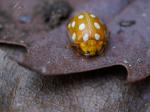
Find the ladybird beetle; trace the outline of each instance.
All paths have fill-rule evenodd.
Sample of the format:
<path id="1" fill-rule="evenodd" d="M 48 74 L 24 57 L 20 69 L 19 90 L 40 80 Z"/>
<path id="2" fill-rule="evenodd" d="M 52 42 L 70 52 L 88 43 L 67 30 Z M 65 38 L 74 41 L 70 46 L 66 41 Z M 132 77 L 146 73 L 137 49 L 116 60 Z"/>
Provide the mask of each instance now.
<path id="1" fill-rule="evenodd" d="M 106 44 L 106 38 L 107 30 L 106 26 L 98 17 L 91 13 L 87 12 L 83 12 L 78 15 L 77 15 L 70 19 L 69 23 L 67 24 L 67 28 L 69 36 L 69 40 L 71 40 L 71 45 L 78 51 L 80 51 L 80 53 L 86 56 L 94 56 L 98 54 L 103 52 L 104 47 Z"/>

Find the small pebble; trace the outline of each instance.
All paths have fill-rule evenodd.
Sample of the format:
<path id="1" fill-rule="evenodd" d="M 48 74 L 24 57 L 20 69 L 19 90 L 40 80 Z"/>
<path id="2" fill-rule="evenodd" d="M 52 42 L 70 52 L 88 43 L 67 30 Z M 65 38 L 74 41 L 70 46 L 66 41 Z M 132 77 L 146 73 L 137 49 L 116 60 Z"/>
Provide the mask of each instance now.
<path id="1" fill-rule="evenodd" d="M 119 25 L 122 27 L 130 27 L 136 24 L 136 21 L 134 20 L 123 20 L 119 22 Z"/>
<path id="2" fill-rule="evenodd" d="M 111 47 L 114 49 L 117 47 L 115 46 Z"/>
<path id="3" fill-rule="evenodd" d="M 140 58 L 138 58 L 137 61 L 138 63 L 142 63 L 142 59 Z"/>
<path id="4" fill-rule="evenodd" d="M 129 64 L 129 68 L 130 67 L 133 65 Z"/>
<path id="5" fill-rule="evenodd" d="M 20 16 L 19 19 L 21 23 L 30 23 L 32 19 L 32 17 L 30 16 Z"/>
<path id="6" fill-rule="evenodd" d="M 126 64 L 128 64 L 128 61 L 126 60 L 122 61 Z"/>

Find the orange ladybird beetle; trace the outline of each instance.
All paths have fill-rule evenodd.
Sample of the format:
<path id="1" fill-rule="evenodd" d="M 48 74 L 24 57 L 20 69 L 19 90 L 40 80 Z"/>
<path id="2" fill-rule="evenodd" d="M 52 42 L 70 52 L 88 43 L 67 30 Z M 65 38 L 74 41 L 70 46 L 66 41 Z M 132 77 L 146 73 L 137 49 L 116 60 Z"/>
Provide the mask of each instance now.
<path id="1" fill-rule="evenodd" d="M 103 52 L 104 48 L 104 47 L 106 44 L 106 38 L 107 30 L 106 26 L 98 17 L 91 13 L 87 12 L 83 12 L 76 16 L 75 16 L 72 18 L 71 19 L 67 25 L 67 28 L 69 36 L 69 40 L 71 40 L 71 45 L 78 51 L 82 54 L 86 56 L 94 56 L 98 54 Z"/>

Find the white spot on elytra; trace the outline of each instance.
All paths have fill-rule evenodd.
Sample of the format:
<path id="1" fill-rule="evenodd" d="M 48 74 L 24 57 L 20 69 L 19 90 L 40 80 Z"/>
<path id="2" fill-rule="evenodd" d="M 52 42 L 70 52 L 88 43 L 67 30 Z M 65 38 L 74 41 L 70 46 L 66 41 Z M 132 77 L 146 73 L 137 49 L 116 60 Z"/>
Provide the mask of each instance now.
<path id="1" fill-rule="evenodd" d="M 72 27 L 75 27 L 76 22 L 74 20 L 72 23 Z"/>
<path id="2" fill-rule="evenodd" d="M 96 33 L 95 35 L 95 39 L 98 40 L 100 40 L 100 34 Z"/>
<path id="3" fill-rule="evenodd" d="M 76 37 L 76 33 L 73 33 L 72 38 L 73 41 L 75 41 Z"/>
<path id="4" fill-rule="evenodd" d="M 93 14 L 89 15 L 93 18 L 97 17 Z"/>
<path id="5" fill-rule="evenodd" d="M 83 40 L 86 41 L 88 41 L 89 37 L 88 33 L 85 33 L 83 36 Z"/>
<path id="6" fill-rule="evenodd" d="M 100 29 L 100 24 L 96 22 L 95 21 L 94 25 L 96 29 Z"/>
<path id="7" fill-rule="evenodd" d="M 85 24 L 83 23 L 79 25 L 79 30 L 84 30 L 85 28 Z"/>
<path id="8" fill-rule="evenodd" d="M 78 15 L 78 19 L 83 19 L 84 17 L 84 15 L 80 15 L 79 17 Z"/>

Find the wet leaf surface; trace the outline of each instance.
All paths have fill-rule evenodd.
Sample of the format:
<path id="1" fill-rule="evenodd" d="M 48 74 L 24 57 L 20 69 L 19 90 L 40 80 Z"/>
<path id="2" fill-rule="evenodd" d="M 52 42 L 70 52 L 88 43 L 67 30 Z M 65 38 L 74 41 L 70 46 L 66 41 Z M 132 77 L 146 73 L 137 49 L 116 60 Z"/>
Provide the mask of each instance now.
<path id="1" fill-rule="evenodd" d="M 74 13 L 86 10 L 91 12 L 102 18 L 108 26 L 111 33 L 111 36 L 108 42 L 107 48 L 104 56 L 100 56 L 92 58 L 86 58 L 75 54 L 72 49 L 66 49 L 65 46 L 69 44 L 67 39 L 66 30 L 66 22 L 62 22 L 59 27 L 52 30 L 47 23 L 45 23 L 43 16 L 43 8 L 44 4 L 39 0 L 32 0 L 32 2 L 29 0 L 21 0 L 18 2 L 13 1 L 13 3 L 8 0 L 1 0 L 0 3 L 1 8 L 0 19 L 0 23 L 5 23 L 3 31 L 0 32 L 0 43 L 4 43 L 18 45 L 25 47 L 28 50 L 24 57 L 18 58 L 16 55 L 16 61 L 20 64 L 45 75 L 61 75 L 88 71 L 103 68 L 119 65 L 126 67 L 128 74 L 128 81 L 134 82 L 145 78 L 150 75 L 150 48 L 149 44 L 150 42 L 149 33 L 150 27 L 149 19 L 150 9 L 149 7 L 150 1 L 146 0 L 141 1 L 139 0 L 114 0 L 112 4 L 110 0 L 103 0 L 83 1 L 78 3 L 73 0 L 73 3 L 77 5 L 74 6 Z M 131 25 L 127 25 L 130 27 L 122 27 L 118 24 L 123 20 L 126 21 L 135 21 L 135 24 Z M 25 24 L 20 23 L 19 19 L 24 15 L 28 17 L 31 16 L 33 19 Z M 61 17 L 56 14 L 55 17 Z"/>

